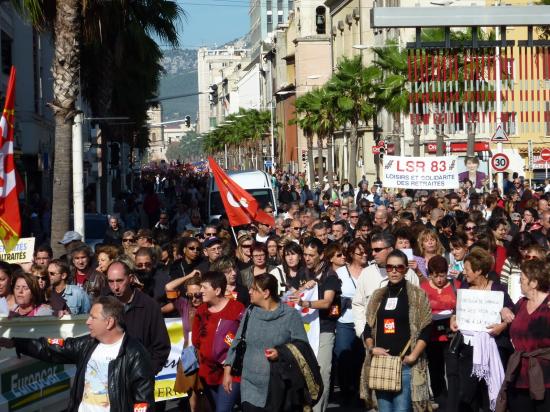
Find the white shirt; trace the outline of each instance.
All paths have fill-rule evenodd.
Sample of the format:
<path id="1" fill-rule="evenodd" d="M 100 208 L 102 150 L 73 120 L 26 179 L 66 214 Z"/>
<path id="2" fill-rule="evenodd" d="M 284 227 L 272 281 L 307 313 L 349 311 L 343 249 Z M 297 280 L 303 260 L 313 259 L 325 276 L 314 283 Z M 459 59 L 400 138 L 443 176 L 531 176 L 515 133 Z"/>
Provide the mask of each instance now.
<path id="1" fill-rule="evenodd" d="M 336 270 L 337 275 L 341 281 L 341 296 L 347 298 L 351 298 L 355 297 L 357 280 L 353 278 L 346 265 L 344 265 Z M 343 315 L 338 319 L 338 322 L 343 323 L 354 323 L 353 313 L 350 307 L 348 310 L 343 311 Z"/>
<path id="2" fill-rule="evenodd" d="M 8 316 L 9 314 L 9 308 L 8 303 L 5 297 L 0 297 L 0 316 Z"/>
<path id="3" fill-rule="evenodd" d="M 118 356 L 124 335 L 120 340 L 112 344 L 100 344 L 96 347 L 89 360 L 86 368 L 83 398 L 79 406 L 78 412 L 110 412 L 110 404 L 108 392 L 108 364 Z"/>

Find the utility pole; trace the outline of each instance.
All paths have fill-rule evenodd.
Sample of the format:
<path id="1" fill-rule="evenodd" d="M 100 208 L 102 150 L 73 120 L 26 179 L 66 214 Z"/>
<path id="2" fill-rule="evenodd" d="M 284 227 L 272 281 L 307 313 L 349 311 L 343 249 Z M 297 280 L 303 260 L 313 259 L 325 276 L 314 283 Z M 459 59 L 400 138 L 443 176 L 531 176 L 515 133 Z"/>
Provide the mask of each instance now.
<path id="1" fill-rule="evenodd" d="M 83 164 L 83 135 L 82 131 L 83 115 L 80 111 L 74 118 L 74 121 L 72 129 L 72 157 L 73 179 L 73 226 L 75 231 L 82 235 L 84 241 L 85 235 L 84 202 L 84 187 Z"/>

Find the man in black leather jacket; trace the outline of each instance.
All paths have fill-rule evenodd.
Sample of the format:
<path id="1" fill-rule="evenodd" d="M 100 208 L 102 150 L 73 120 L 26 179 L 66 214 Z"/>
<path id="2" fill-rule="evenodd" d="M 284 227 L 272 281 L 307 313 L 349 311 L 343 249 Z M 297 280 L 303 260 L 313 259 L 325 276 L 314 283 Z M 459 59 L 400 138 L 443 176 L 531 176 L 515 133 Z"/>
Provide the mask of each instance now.
<path id="1" fill-rule="evenodd" d="M 154 412 L 154 378 L 149 353 L 138 340 L 129 336 L 124 329 L 123 315 L 124 305 L 113 296 L 98 298 L 92 307 L 87 323 L 91 334 L 82 337 L 62 339 L 42 338 L 37 339 L 21 338 L 0 338 L 0 347 L 15 348 L 18 354 L 24 354 L 50 363 L 76 364 L 76 372 L 67 407 L 68 412 L 77 412 L 81 403 L 85 406 L 101 406 L 112 412 Z"/>

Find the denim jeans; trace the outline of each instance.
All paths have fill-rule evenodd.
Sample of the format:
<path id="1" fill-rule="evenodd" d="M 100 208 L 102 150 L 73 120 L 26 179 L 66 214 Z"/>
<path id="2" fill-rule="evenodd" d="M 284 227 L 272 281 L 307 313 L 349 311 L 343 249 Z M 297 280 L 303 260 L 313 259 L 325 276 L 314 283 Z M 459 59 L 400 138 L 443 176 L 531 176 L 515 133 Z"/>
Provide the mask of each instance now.
<path id="1" fill-rule="evenodd" d="M 407 365 L 403 365 L 402 370 L 402 388 L 400 392 L 375 391 L 378 403 L 378 412 L 409 412 L 412 410 L 411 389 L 411 368 Z"/>
<path id="2" fill-rule="evenodd" d="M 337 322 L 334 349 L 334 354 L 337 365 L 339 386 L 343 394 L 347 395 L 351 392 L 356 392 L 359 385 L 361 369 L 364 360 L 365 350 L 361 340 L 356 335 L 353 323 L 345 323 Z"/>
<path id="3" fill-rule="evenodd" d="M 240 393 L 240 383 L 234 382 L 232 384 L 232 390 L 229 394 L 224 390 L 223 385 L 208 385 L 205 389 L 205 393 L 213 411 L 218 412 L 228 412 L 232 411 L 233 407 L 239 399 Z"/>

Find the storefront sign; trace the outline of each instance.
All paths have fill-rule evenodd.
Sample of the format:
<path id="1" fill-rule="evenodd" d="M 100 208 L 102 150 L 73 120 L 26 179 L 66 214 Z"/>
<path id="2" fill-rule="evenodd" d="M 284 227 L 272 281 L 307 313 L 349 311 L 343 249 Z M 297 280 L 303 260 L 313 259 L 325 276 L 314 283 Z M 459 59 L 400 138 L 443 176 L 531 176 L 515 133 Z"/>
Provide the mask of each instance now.
<path id="1" fill-rule="evenodd" d="M 453 156 L 441 157 L 407 157 L 385 156 L 383 164 L 382 177 L 384 187 L 392 188 L 415 189 L 455 189 L 459 187 L 457 158 Z"/>

